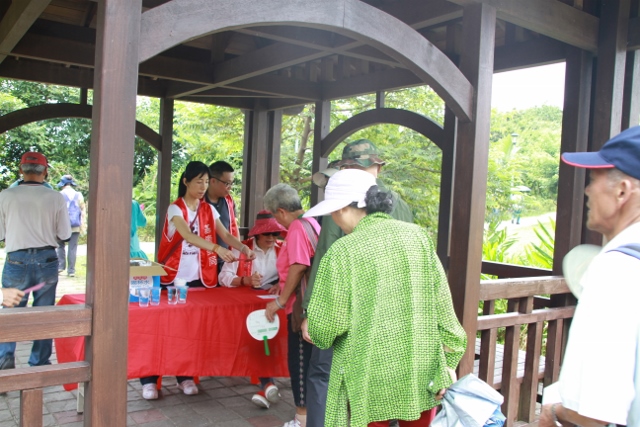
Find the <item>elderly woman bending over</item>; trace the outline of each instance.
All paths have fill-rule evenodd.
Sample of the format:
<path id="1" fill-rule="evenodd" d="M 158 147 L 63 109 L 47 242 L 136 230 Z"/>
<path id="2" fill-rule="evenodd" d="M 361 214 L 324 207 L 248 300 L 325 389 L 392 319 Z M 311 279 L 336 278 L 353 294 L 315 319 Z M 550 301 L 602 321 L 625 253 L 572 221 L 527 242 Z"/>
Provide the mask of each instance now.
<path id="1" fill-rule="evenodd" d="M 326 427 L 347 426 L 350 412 L 350 427 L 389 426 L 388 420 L 398 419 L 401 426 L 429 426 L 438 398 L 452 382 L 449 370 L 456 367 L 466 348 L 466 335 L 455 314 L 446 277 L 427 233 L 419 226 L 392 219 L 388 214 L 392 207 L 391 194 L 379 191 L 373 175 L 360 170 L 351 169 L 337 172 L 330 178 L 325 191 L 325 200 L 307 212 L 305 216 L 331 215 L 334 221 L 347 235 L 334 242 L 321 260 L 308 309 L 308 331 L 311 339 L 320 349 L 335 347 L 330 376 L 325 423 Z"/>
<path id="2" fill-rule="evenodd" d="M 301 218 L 304 213 L 297 191 L 286 184 L 277 184 L 266 193 L 263 200 L 266 209 L 272 212 L 276 220 L 287 229 L 287 235 L 283 246 L 277 260 L 277 266 L 279 277 L 280 295 L 266 306 L 266 315 L 269 321 L 273 321 L 275 313 L 280 309 L 284 309 L 287 315 L 288 325 L 288 361 L 292 390 L 296 407 L 296 414 L 293 420 L 286 423 L 284 427 L 306 427 L 306 382 L 307 372 L 312 346 L 302 338 L 298 324 L 293 325 L 296 316 L 292 316 L 296 291 L 312 263 L 320 227 L 316 220 L 312 218 Z"/>

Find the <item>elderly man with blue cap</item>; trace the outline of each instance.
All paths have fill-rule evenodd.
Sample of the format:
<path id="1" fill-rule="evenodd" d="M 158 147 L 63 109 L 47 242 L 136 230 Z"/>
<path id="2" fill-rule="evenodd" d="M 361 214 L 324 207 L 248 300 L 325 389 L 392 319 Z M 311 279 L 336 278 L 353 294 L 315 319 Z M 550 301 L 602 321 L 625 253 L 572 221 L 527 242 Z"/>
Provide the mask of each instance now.
<path id="1" fill-rule="evenodd" d="M 606 142 L 599 152 L 564 153 L 561 160 L 572 166 L 589 169 L 590 182 L 585 191 L 588 209 L 587 228 L 603 234 L 606 244 L 593 259 L 580 280 L 582 291 L 572 323 L 558 383 L 555 387 L 559 396 L 541 408 L 539 427 L 550 427 L 566 425 L 597 426 L 612 424 L 631 426 L 640 426 L 640 311 L 637 306 L 640 296 L 640 287 L 637 280 L 640 269 L 640 166 L 640 126 L 628 129 Z"/>

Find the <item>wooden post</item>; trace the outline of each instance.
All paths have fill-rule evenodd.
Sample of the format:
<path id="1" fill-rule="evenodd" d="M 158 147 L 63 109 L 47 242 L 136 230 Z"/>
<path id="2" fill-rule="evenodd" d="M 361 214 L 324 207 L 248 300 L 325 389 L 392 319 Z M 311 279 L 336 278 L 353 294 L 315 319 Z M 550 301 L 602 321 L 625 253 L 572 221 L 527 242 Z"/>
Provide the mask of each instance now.
<path id="1" fill-rule="evenodd" d="M 160 103 L 160 121 L 161 149 L 158 153 L 158 165 L 156 181 L 157 187 L 155 245 L 156 261 L 167 209 L 171 202 L 171 186 L 172 172 L 171 167 L 172 163 L 173 133 L 174 105 L 174 99 L 161 98 Z"/>
<path id="2" fill-rule="evenodd" d="M 312 171 L 314 173 L 324 169 L 327 167 L 327 157 L 322 157 L 321 142 L 329 133 L 330 129 L 330 117 L 331 105 L 330 101 L 321 101 L 316 103 L 315 108 L 314 133 Z M 310 206 L 313 206 L 324 198 L 324 191 L 312 183 L 311 187 Z"/>
<path id="3" fill-rule="evenodd" d="M 622 130 L 638 125 L 640 118 L 640 96 L 637 95 L 640 93 L 640 51 L 631 51 L 627 53 L 625 74 L 622 119 L 621 126 Z"/>
<path id="4" fill-rule="evenodd" d="M 493 73 L 496 15 L 496 8 L 481 3 L 465 6 L 463 13 L 463 30 L 462 43 L 464 50 L 461 56 L 460 68 L 475 89 L 472 121 L 458 124 L 457 144 L 455 148 L 455 172 L 449 272 L 448 276 L 456 312 L 468 336 L 467 352 L 459 364 L 459 376 L 472 372 L 473 368 L 482 255 L 482 244 L 485 213 L 486 183 L 488 171 L 488 160 L 491 90 Z"/>
<path id="5" fill-rule="evenodd" d="M 640 93 L 640 52 L 635 50 L 627 52 L 625 73 L 622 116 L 622 122 L 621 124 L 622 130 L 638 125 L 640 120 L 640 97 L 632 95 Z M 630 18 L 638 18 L 640 11 L 640 6 L 639 1 L 635 0 L 631 2 L 629 14 Z"/>
<path id="6" fill-rule="evenodd" d="M 43 427 L 43 417 L 42 413 L 43 403 L 43 388 L 38 389 L 22 390 L 20 394 L 20 427 Z"/>
<path id="7" fill-rule="evenodd" d="M 279 181 L 279 166 L 282 118 L 282 111 L 267 111 L 258 102 L 255 109 L 245 113 L 245 144 L 243 156 L 243 171 L 241 215 L 242 225 L 247 226 L 253 223 L 257 214 L 263 207 L 263 196 L 270 187 Z"/>
<path id="8" fill-rule="evenodd" d="M 268 134 L 267 138 L 268 146 L 267 168 L 266 181 L 266 190 L 280 181 L 280 158 L 282 138 L 282 124 L 283 110 L 277 110 L 268 112 Z M 245 224 L 248 225 L 253 223 L 254 218 L 248 218 Z"/>
<path id="9" fill-rule="evenodd" d="M 442 149 L 440 192 L 438 221 L 437 244 L 437 253 L 445 269 L 448 270 L 449 258 L 450 237 L 451 215 L 451 209 L 453 185 L 455 145 L 457 123 L 457 119 L 451 110 L 446 107 L 445 112 L 444 128 L 447 142 Z"/>
<path id="10" fill-rule="evenodd" d="M 567 53 L 561 146 L 561 152 L 587 151 L 588 145 L 593 57 L 591 53 L 575 48 L 568 48 Z M 569 250 L 581 243 L 584 199 L 585 170 L 568 165 L 560 160 L 559 171 L 553 274 L 562 274 L 562 261 Z M 557 300 L 564 296 L 552 296 L 552 301 Z M 565 304 L 553 304 L 559 306 Z"/>
<path id="11" fill-rule="evenodd" d="M 89 207 L 89 231 L 87 265 L 87 290 L 86 303 L 93 308 L 92 333 L 86 340 L 86 360 L 91 364 L 92 376 L 86 387 L 84 425 L 90 427 L 124 426 L 127 422 L 127 378 L 129 250 L 131 210 L 131 190 L 133 179 L 134 144 L 139 41 L 142 0 L 102 0 L 98 5 L 92 125 Z"/>
<path id="12" fill-rule="evenodd" d="M 601 9 L 595 93 L 592 120 L 593 126 L 591 151 L 598 151 L 606 141 L 620 132 L 622 119 L 622 102 L 624 90 L 624 80 L 629 12 L 630 8 L 630 0 L 610 0 L 602 3 Z"/>
<path id="13" fill-rule="evenodd" d="M 621 131 L 625 65 L 629 13 L 630 9 L 630 0 L 610 0 L 602 3 L 601 7 L 596 75 L 592 114 L 592 137 L 590 141 L 589 151 L 598 151 L 606 141 Z M 585 229 L 583 233 L 583 243 L 602 245 L 604 239 L 600 233 Z"/>

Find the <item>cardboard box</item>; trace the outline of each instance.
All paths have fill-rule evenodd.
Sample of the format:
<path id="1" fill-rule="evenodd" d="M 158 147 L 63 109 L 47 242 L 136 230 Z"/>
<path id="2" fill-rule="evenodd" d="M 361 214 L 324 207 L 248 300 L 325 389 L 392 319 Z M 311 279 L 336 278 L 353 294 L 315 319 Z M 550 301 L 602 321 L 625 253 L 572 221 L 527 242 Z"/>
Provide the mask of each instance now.
<path id="1" fill-rule="evenodd" d="M 151 286 L 160 286 L 160 276 L 163 276 L 167 274 L 161 265 L 152 261 L 140 259 L 132 259 L 130 265 L 130 280 L 129 284 L 130 294 L 129 302 L 138 302 L 137 291 L 138 287 Z M 141 261 L 146 263 L 150 263 L 150 265 L 136 265 L 135 261 Z"/>

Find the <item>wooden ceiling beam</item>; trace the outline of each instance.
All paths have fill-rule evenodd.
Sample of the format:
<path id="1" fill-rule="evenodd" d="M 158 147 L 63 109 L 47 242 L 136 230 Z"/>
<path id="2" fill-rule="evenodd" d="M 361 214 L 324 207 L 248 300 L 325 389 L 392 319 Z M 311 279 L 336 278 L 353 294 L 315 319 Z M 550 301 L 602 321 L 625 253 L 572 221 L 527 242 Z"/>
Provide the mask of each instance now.
<path id="1" fill-rule="evenodd" d="M 278 41 L 292 45 L 297 45 L 324 51 L 327 56 L 334 54 L 339 54 L 397 67 L 404 67 L 403 65 L 376 49 L 355 41 L 345 36 L 340 35 L 317 29 L 296 27 L 255 27 L 239 29 L 238 32 L 254 36 Z"/>
<path id="2" fill-rule="evenodd" d="M 0 22 L 0 52 L 10 52 L 17 44 L 27 32 L 32 25 L 43 12 L 50 2 L 50 0 L 32 0 L 28 1 L 12 1 L 10 6 Z M 0 64 L 7 56 L 7 54 L 0 54 Z"/>
<path id="3" fill-rule="evenodd" d="M 58 64 L 38 62 L 30 60 L 20 60 L 10 59 L 0 64 L 0 77 L 12 79 L 39 82 L 41 83 L 89 89 L 93 89 L 94 74 L 92 69 L 88 68 L 68 67 Z M 140 77 L 138 81 L 138 94 L 144 96 L 155 97 L 159 98 L 164 97 L 166 89 L 166 84 L 161 81 L 154 81 L 145 77 Z"/>
<path id="4" fill-rule="evenodd" d="M 200 87 L 186 90 L 183 85 L 176 85 L 169 88 L 168 96 L 174 98 L 180 98 L 218 87 L 228 85 L 238 81 L 264 74 L 294 65 L 316 59 L 325 56 L 324 52 L 314 49 L 282 43 L 276 43 L 224 62 L 212 65 L 212 83 Z"/>
<path id="5" fill-rule="evenodd" d="M 360 42 L 356 42 L 344 36 L 317 29 L 288 26 L 284 27 L 271 26 L 267 27 L 255 27 L 238 29 L 238 32 L 254 36 L 325 51 L 327 55 L 338 54 L 392 66 L 404 68 L 404 66 L 378 50 Z M 392 3 L 390 7 L 380 9 L 405 22 L 413 28 L 418 29 L 441 24 L 450 20 L 462 18 L 462 8 L 444 0 L 438 0 L 426 3 L 422 0 L 413 0 L 409 6 L 406 2 L 400 4 Z"/>
<path id="6" fill-rule="evenodd" d="M 255 104 L 255 99 L 249 98 L 240 98 L 232 97 L 224 98 L 214 97 L 210 98 L 204 97 L 190 96 L 182 99 L 179 101 L 191 102 L 203 104 L 223 106 L 225 107 L 242 109 L 243 110 L 252 110 Z"/>
<path id="7" fill-rule="evenodd" d="M 462 8 L 454 3 L 444 0 L 434 0 L 430 1 L 420 0 L 413 0 L 401 2 L 392 2 L 381 5 L 380 9 L 406 23 L 415 29 L 421 29 L 441 25 L 453 20 L 462 18 Z"/>
<path id="8" fill-rule="evenodd" d="M 323 93 L 322 99 L 328 100 L 335 99 L 346 98 L 359 95 L 373 93 L 383 90 L 389 90 L 420 85 L 424 85 L 423 81 L 410 71 L 399 69 L 358 76 L 333 82 L 326 82 L 322 83 Z"/>
<path id="9" fill-rule="evenodd" d="M 230 84 L 229 87 L 246 90 L 250 90 L 266 94 L 275 95 L 282 97 L 297 98 L 314 102 L 322 99 L 322 92 L 320 84 L 292 78 L 288 78 L 272 74 L 266 74 Z"/>
<path id="10" fill-rule="evenodd" d="M 85 41 L 73 40 L 36 34 L 26 34 L 9 55 L 21 58 L 26 58 L 77 66 L 94 68 L 94 45 Z M 209 84 L 213 82 L 213 65 L 162 56 L 156 56 L 140 64 L 139 74 L 150 77 L 203 84 Z M 6 54 L 10 52 L 0 52 Z"/>
<path id="11" fill-rule="evenodd" d="M 461 6 L 477 3 L 482 3 L 496 8 L 498 18 L 576 47 L 592 52 L 597 53 L 598 47 L 599 18 L 556 0 L 539 0 L 533 1 L 511 0 L 448 0 Z"/>
<path id="12" fill-rule="evenodd" d="M 559 41 L 544 37 L 523 42 L 510 44 L 506 46 L 496 47 L 494 57 L 494 72 L 502 72 L 560 62 L 566 60 L 566 51 L 567 45 Z"/>

